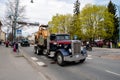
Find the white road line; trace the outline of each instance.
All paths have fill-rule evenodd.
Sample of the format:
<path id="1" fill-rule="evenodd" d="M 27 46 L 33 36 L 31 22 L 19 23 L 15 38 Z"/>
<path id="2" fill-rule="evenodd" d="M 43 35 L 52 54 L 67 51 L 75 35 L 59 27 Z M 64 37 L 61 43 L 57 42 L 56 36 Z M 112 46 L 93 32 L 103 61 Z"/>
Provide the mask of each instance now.
<path id="1" fill-rule="evenodd" d="M 32 60 L 36 61 L 39 60 L 35 57 L 31 57 Z"/>
<path id="2" fill-rule="evenodd" d="M 93 55 L 88 55 L 88 57 L 91 57 Z"/>
<path id="3" fill-rule="evenodd" d="M 92 59 L 94 58 L 87 57 L 87 59 Z"/>
<path id="4" fill-rule="evenodd" d="M 104 70 L 107 72 L 115 75 L 120 76 L 120 74 L 107 70 Z"/>
<path id="5" fill-rule="evenodd" d="M 46 64 L 42 62 L 35 62 L 40 66 L 45 66 Z"/>
<path id="6" fill-rule="evenodd" d="M 92 56 L 93 55 L 88 55 L 87 59 L 93 59 Z"/>

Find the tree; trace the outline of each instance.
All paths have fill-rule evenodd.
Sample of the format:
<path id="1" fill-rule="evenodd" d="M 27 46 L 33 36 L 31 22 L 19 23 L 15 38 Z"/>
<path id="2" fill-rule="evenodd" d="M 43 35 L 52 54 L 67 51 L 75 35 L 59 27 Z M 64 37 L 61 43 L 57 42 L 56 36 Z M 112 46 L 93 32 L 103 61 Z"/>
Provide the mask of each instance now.
<path id="1" fill-rule="evenodd" d="M 79 15 L 80 11 L 80 4 L 79 0 L 76 0 L 75 4 L 74 2 L 74 9 L 73 12 L 74 10 L 74 15 Z"/>
<path id="2" fill-rule="evenodd" d="M 13 27 L 15 20 L 15 16 L 18 22 L 19 21 L 26 19 L 25 18 L 25 6 L 21 6 L 19 2 L 18 3 L 17 15 L 16 12 L 16 8 L 17 8 L 16 4 L 17 4 L 16 0 L 12 1 L 14 0 L 8 0 L 8 2 L 6 4 L 7 9 L 6 12 L 6 16 L 4 21 L 6 26 L 9 27 L 10 27 L 12 28 L 8 30 L 12 31 L 12 36 L 15 31 L 13 30 L 15 27 L 14 25 Z M 19 27 L 17 24 L 16 28 L 16 30 L 18 26 Z"/>
<path id="3" fill-rule="evenodd" d="M 72 15 L 68 14 L 65 15 L 57 14 L 56 15 L 52 17 L 52 20 L 48 22 L 50 29 L 49 29 L 51 33 L 68 33 L 69 32 L 69 28 L 72 17 Z"/>
<path id="4" fill-rule="evenodd" d="M 113 41 L 114 39 L 116 41 L 118 39 L 119 35 L 118 36 L 119 32 L 118 27 L 119 27 L 119 23 L 118 18 L 116 14 L 116 9 L 117 11 L 115 4 L 113 4 L 111 0 L 110 1 L 110 3 L 109 1 L 107 8 L 108 6 L 108 13 L 109 11 L 112 15 L 113 13 L 114 26 L 114 30 L 113 34 L 115 34 L 111 37 Z"/>
<path id="5" fill-rule="evenodd" d="M 81 34 L 82 35 L 81 31 L 81 27 L 80 24 L 81 26 L 80 21 L 80 4 L 79 0 L 76 0 L 75 4 L 74 2 L 74 6 L 73 13 L 74 11 L 73 18 L 70 24 L 71 24 L 69 30 L 69 32 L 73 38 L 74 35 L 77 35 L 80 39 Z"/>
<path id="6" fill-rule="evenodd" d="M 86 39 L 88 39 L 93 40 L 97 38 L 97 39 L 102 38 L 102 39 L 106 38 L 110 38 L 113 34 L 113 15 L 109 13 L 106 7 L 104 6 L 95 5 L 87 4 L 83 9 L 81 12 L 80 19 L 81 19 L 82 33 L 84 34 L 83 38 Z"/>

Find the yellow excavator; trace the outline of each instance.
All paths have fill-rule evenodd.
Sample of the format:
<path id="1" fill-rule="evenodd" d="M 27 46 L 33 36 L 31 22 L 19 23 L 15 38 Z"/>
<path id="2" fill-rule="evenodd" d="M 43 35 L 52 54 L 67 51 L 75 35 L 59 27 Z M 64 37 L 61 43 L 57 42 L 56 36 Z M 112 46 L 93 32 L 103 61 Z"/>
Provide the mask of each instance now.
<path id="1" fill-rule="evenodd" d="M 34 47 L 34 53 L 39 54 L 37 55 L 43 54 L 43 48 L 46 48 L 47 46 L 47 37 L 49 36 L 49 32 L 47 28 L 49 26 L 47 25 L 40 25 L 38 32 L 35 34 L 35 43 L 36 45 Z"/>

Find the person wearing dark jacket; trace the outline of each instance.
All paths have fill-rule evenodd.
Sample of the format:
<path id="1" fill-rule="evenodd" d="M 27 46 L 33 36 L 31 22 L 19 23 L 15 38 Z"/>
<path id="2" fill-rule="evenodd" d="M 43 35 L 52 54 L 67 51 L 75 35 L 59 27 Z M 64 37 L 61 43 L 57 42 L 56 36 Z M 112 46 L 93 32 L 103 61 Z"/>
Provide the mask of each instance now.
<path id="1" fill-rule="evenodd" d="M 19 52 L 19 46 L 17 41 L 15 44 L 16 52 Z"/>

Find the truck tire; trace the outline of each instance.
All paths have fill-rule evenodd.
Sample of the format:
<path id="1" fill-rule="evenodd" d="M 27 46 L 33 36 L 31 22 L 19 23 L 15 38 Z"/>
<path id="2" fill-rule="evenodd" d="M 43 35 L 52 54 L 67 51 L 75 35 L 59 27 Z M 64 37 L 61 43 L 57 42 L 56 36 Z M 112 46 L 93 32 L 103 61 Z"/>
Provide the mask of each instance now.
<path id="1" fill-rule="evenodd" d="M 43 56 L 44 54 L 47 58 L 49 54 L 47 50 L 45 48 L 43 51 Z"/>
<path id="2" fill-rule="evenodd" d="M 37 55 L 43 55 L 43 50 L 39 49 L 37 49 Z"/>
<path id="3" fill-rule="evenodd" d="M 64 66 L 65 62 L 64 61 L 63 56 L 59 51 L 56 56 L 56 60 L 58 65 L 63 66 Z"/>
<path id="4" fill-rule="evenodd" d="M 33 50 L 34 54 L 37 54 L 37 45 L 36 47 L 35 45 Z"/>
<path id="5" fill-rule="evenodd" d="M 85 57 L 84 59 L 80 60 L 79 64 L 80 63 L 84 63 L 86 59 Z"/>
<path id="6" fill-rule="evenodd" d="M 36 53 L 38 55 L 40 55 L 40 52 L 37 48 Z"/>

